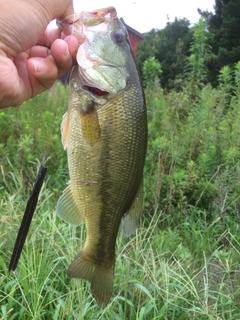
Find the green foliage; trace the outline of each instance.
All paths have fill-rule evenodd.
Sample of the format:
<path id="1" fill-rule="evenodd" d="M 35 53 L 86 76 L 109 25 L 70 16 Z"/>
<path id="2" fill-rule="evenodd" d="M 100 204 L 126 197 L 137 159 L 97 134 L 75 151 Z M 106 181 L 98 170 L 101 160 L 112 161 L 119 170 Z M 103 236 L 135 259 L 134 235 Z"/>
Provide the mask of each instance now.
<path id="1" fill-rule="evenodd" d="M 238 163 L 240 154 L 239 143 L 240 139 L 239 130 L 239 97 L 236 97 L 234 91 L 239 91 L 239 63 L 235 68 L 235 85 L 229 85 L 230 69 L 226 68 L 221 72 L 219 88 L 213 89 L 208 85 L 199 91 L 199 97 L 192 97 L 192 93 L 188 93 L 188 87 L 181 93 L 171 92 L 166 96 L 160 87 L 156 86 L 154 91 L 146 91 L 149 123 L 149 145 L 145 171 L 146 175 L 146 189 L 148 210 L 154 210 L 159 207 L 168 215 L 177 209 L 182 212 L 182 219 L 190 206 L 196 206 L 207 211 L 207 218 L 211 220 L 219 211 L 219 205 L 228 207 L 238 203 L 239 179 L 240 181 Z M 224 191 L 227 197 L 225 202 L 223 193 L 223 185 L 228 185 L 229 192 Z M 232 181 L 231 188 L 228 181 Z"/>
<path id="2" fill-rule="evenodd" d="M 161 64 L 154 58 L 156 57 L 151 57 L 145 61 L 143 65 L 143 83 L 145 87 L 153 87 L 155 82 L 159 82 L 159 78 L 162 73 Z"/>
<path id="3" fill-rule="evenodd" d="M 190 23 L 187 19 L 178 19 L 176 18 L 174 22 L 168 22 L 166 26 L 163 30 L 151 30 L 144 38 L 144 39 L 137 48 L 137 65 L 141 75 L 142 75 L 143 65 L 148 58 L 153 57 L 160 62 L 162 71 L 161 78 L 161 86 L 164 88 L 171 88 L 175 87 L 180 88 L 186 62 L 186 58 L 189 54 L 188 52 L 191 40 Z"/>
<path id="4" fill-rule="evenodd" d="M 63 114 L 67 107 L 67 88 L 58 84 L 49 91 L 32 99 L 27 101 L 19 108 L 10 108 L 0 112 L 0 162 L 4 176 L 0 176 L 0 185 L 3 185 L 3 178 L 8 179 L 13 171 L 19 170 L 24 177 L 23 191 L 32 184 L 31 173 L 36 166 L 36 162 L 45 163 L 48 167 L 48 174 L 52 176 L 59 176 L 61 179 L 49 182 L 52 187 L 56 189 L 60 186 L 63 186 L 66 181 L 68 174 L 66 154 L 61 145 L 60 132 L 60 125 Z M 11 188 L 11 183 L 8 183 L 8 187 Z"/>
<path id="5" fill-rule="evenodd" d="M 216 12 L 211 12 L 198 10 L 202 17 L 196 25 L 190 28 L 190 22 L 186 19 L 176 19 L 172 22 L 168 22 L 164 29 L 160 30 L 153 29 L 145 35 L 144 39 L 137 49 L 137 65 L 140 71 L 142 77 L 143 63 L 151 57 L 155 57 L 161 64 L 162 71 L 161 80 L 161 86 L 166 89 L 173 89 L 180 91 L 185 86 L 184 82 L 186 70 L 190 72 L 192 83 L 198 81 L 194 90 L 201 84 L 210 83 L 215 89 L 219 83 L 219 72 L 225 66 L 233 67 L 239 61 L 240 53 L 239 37 L 240 23 L 240 0 L 216 0 L 214 8 Z M 192 37 L 194 37 L 194 41 L 192 45 Z"/>
<path id="6" fill-rule="evenodd" d="M 234 78 L 236 86 L 236 95 L 238 96 L 240 93 L 240 61 L 236 64 L 234 72 Z"/>
<path id="7" fill-rule="evenodd" d="M 57 199 L 69 179 L 65 153 L 61 145 L 59 127 L 67 102 L 67 89 L 59 85 L 27 102 L 18 109 L 11 109 L 0 112 L 0 174 L 1 178 L 0 191 L 0 320 L 57 319 L 141 320 L 188 319 L 240 319 L 239 263 L 240 245 L 239 219 L 240 197 L 240 97 L 236 94 L 240 89 L 240 63 L 233 70 L 226 68 L 221 71 L 219 88 L 214 89 L 209 85 L 198 88 L 199 94 L 193 99 L 188 82 L 181 92 L 172 91 L 166 94 L 157 81 L 145 88 L 149 126 L 149 142 L 145 168 L 144 215 L 136 235 L 129 239 L 124 239 L 120 229 L 117 245 L 117 253 L 113 294 L 110 304 L 104 309 L 99 308 L 92 299 L 88 282 L 77 279 L 67 279 L 65 272 L 70 263 L 83 246 L 86 235 L 84 224 L 74 227 L 60 220 L 54 213 Z M 7 269 L 20 221 L 40 162 L 46 162 L 49 167 L 47 177 L 40 195 L 37 208 L 17 270 L 10 274 Z M 159 65 L 153 58 L 146 69 Z"/>
<path id="8" fill-rule="evenodd" d="M 214 13 L 204 12 L 199 13 L 206 18 L 208 23 L 208 27 L 209 37 L 208 43 L 211 47 L 211 51 L 212 53 L 209 59 L 207 64 L 208 68 L 208 79 L 215 88 L 218 83 L 218 76 L 220 69 L 227 65 L 232 66 L 239 61 L 240 52 L 239 39 L 240 19 L 239 21 L 240 11 L 240 0 L 215 0 Z"/>
<path id="9" fill-rule="evenodd" d="M 219 87 L 221 90 L 221 95 L 220 99 L 221 99 L 223 104 L 225 104 L 225 106 L 227 109 L 229 105 L 232 97 L 232 95 L 234 92 L 234 88 L 235 86 L 233 82 L 233 77 L 231 68 L 229 66 L 225 66 L 220 70 L 220 74 L 218 78 L 219 83 Z"/>
<path id="10" fill-rule="evenodd" d="M 206 82 L 207 68 L 206 70 L 205 62 L 207 61 L 208 57 L 210 51 L 208 45 L 206 44 L 207 38 L 208 40 L 206 29 L 206 22 L 202 16 L 197 24 L 195 24 L 191 31 L 193 32 L 193 41 L 190 50 L 191 55 L 188 58 L 188 69 L 187 76 L 189 81 L 190 87 L 193 97 L 198 95 L 197 89 L 201 89 Z"/>

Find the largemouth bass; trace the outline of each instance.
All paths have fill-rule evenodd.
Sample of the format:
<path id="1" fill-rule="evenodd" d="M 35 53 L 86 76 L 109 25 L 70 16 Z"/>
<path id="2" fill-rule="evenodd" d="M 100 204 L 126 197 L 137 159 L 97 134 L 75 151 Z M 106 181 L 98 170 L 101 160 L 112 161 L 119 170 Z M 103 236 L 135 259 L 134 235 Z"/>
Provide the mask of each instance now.
<path id="1" fill-rule="evenodd" d="M 77 55 L 77 64 L 71 73 L 69 87 L 69 105 L 61 126 L 63 147 L 67 149 L 70 180 L 69 184 L 60 198 L 57 204 L 56 212 L 63 220 L 77 226 L 81 221 L 81 217 L 85 218 L 87 237 L 83 248 L 67 270 L 67 275 L 71 278 L 81 278 L 90 281 L 92 293 L 97 302 L 103 306 L 108 303 L 112 293 L 115 261 L 115 250 L 117 234 L 122 220 L 125 235 L 128 236 L 134 233 L 139 223 L 141 213 L 143 194 L 143 172 L 147 143 L 147 121 L 144 97 L 125 26 L 117 17 L 116 10 L 112 7 L 91 12 L 85 12 L 58 22 L 59 27 L 66 32 L 74 34 L 81 43 Z"/>

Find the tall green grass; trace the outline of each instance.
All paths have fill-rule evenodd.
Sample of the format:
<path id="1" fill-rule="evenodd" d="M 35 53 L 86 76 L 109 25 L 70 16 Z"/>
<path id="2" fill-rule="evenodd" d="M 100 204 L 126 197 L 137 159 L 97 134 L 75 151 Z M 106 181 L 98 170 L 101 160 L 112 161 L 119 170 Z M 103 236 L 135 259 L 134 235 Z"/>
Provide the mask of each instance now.
<path id="1" fill-rule="evenodd" d="M 54 213 L 57 200 L 68 180 L 68 173 L 66 155 L 61 146 L 59 126 L 67 105 L 67 89 L 58 84 L 53 89 L 27 102 L 18 109 L 10 109 L 0 112 L 0 305 L 0 320 L 24 319 L 124 319 L 129 320 L 204 319 L 240 319 L 240 273 L 239 264 L 240 246 L 239 217 L 240 145 L 239 116 L 240 64 L 231 74 L 233 81 L 231 90 L 226 88 L 227 82 L 222 79 L 217 89 L 205 86 L 193 97 L 187 84 L 181 92 L 166 93 L 157 85 L 146 89 L 149 129 L 149 143 L 145 169 L 145 189 L 143 217 L 136 235 L 127 240 L 120 229 L 117 244 L 117 254 L 113 295 L 110 303 L 104 310 L 98 307 L 91 297 L 89 283 L 78 279 L 71 280 L 66 277 L 66 270 L 73 259 L 83 246 L 85 235 L 85 226 L 73 227 L 60 220 Z M 7 270 L 14 243 L 29 193 L 41 162 L 45 162 L 49 167 L 29 234 L 16 271 L 10 274 Z"/>

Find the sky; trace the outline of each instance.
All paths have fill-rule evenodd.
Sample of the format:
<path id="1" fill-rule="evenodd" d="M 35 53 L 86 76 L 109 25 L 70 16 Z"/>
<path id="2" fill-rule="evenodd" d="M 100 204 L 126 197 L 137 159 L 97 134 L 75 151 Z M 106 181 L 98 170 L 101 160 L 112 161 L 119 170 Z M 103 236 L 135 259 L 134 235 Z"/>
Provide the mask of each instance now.
<path id="1" fill-rule="evenodd" d="M 134 0 L 89 0 L 85 1 L 79 0 L 73 0 L 75 12 L 85 11 L 102 8 L 110 6 L 114 6 L 117 10 L 119 18 L 123 18 L 126 24 L 127 24 L 138 31 L 142 33 L 150 31 L 152 28 L 163 29 L 168 21 L 173 22 L 177 16 L 178 19 L 187 18 L 192 24 L 197 22 L 199 20 L 200 16 L 197 11 L 197 7 L 203 10 L 214 11 L 213 7 L 215 3 L 215 0 Z"/>

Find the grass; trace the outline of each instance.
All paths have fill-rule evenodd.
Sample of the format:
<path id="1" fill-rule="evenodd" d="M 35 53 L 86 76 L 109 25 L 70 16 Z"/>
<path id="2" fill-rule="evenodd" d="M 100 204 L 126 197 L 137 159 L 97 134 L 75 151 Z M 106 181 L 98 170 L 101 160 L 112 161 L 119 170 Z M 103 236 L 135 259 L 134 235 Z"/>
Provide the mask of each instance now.
<path id="1" fill-rule="evenodd" d="M 183 224 L 173 228 L 162 229 L 161 226 L 166 218 L 162 213 L 156 211 L 148 223 L 143 223 L 135 236 L 129 239 L 124 238 L 120 229 L 117 247 L 117 255 L 113 296 L 109 305 L 104 309 L 99 308 L 92 299 L 88 282 L 80 280 L 71 280 L 66 277 L 65 272 L 72 259 L 81 248 L 85 238 L 85 231 L 84 224 L 78 227 L 73 227 L 61 221 L 54 215 L 55 198 L 45 183 L 40 198 L 36 213 L 18 267 L 14 273 L 9 273 L 7 269 L 16 234 L 25 204 L 25 199 L 18 195 L 17 188 L 11 197 L 8 193 L 1 200 L 1 216 L 0 273 L 0 319 L 110 319 L 237 319 L 240 315 L 240 272 L 238 263 L 240 243 L 231 232 L 231 221 L 226 222 L 224 230 L 219 219 L 210 225 L 194 221 L 190 214 Z M 214 236 L 217 228 L 221 228 L 222 232 L 218 238 Z"/>
<path id="2" fill-rule="evenodd" d="M 135 236 L 125 239 L 120 228 L 117 244 L 117 254 L 113 294 L 110 304 L 102 310 L 92 299 L 89 282 L 66 278 L 66 270 L 77 253 L 81 250 L 86 236 L 84 224 L 75 228 L 60 220 L 54 213 L 57 200 L 68 180 L 66 155 L 61 146 L 59 127 L 66 103 L 66 88 L 59 86 L 25 103 L 20 109 L 8 109 L 0 113 L 0 301 L 0 320 L 56 319 L 65 320 L 75 319 L 128 320 L 179 320 L 240 319 L 240 278 L 239 257 L 240 253 L 239 208 L 240 151 L 239 111 L 240 99 L 236 96 L 232 97 L 227 112 L 221 102 L 222 89 L 216 90 L 207 85 L 199 93 L 199 100 L 192 102 L 186 90 L 165 94 L 161 88 L 146 93 L 149 119 L 149 144 L 145 172 L 145 193 L 143 218 Z M 14 273 L 8 273 L 8 266 L 20 223 L 30 191 L 40 164 L 47 161 L 48 173 L 39 200 L 37 208 L 18 267 Z"/>

